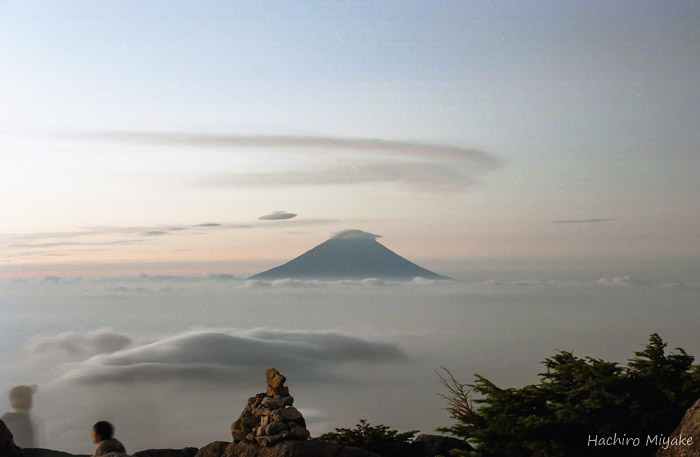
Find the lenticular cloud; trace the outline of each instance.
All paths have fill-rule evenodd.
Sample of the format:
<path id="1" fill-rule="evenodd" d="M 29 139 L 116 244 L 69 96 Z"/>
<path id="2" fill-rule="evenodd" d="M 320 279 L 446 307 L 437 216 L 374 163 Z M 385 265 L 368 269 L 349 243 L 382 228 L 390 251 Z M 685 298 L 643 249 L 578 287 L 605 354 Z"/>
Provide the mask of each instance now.
<path id="1" fill-rule="evenodd" d="M 138 132 L 100 132 L 88 136 L 117 141 L 186 146 L 226 148 L 232 150 L 255 148 L 264 150 L 266 154 L 301 153 L 318 155 L 317 167 L 302 168 L 289 172 L 271 171 L 247 173 L 239 171 L 228 173 L 222 171 L 194 180 L 198 185 L 218 188 L 316 186 L 391 183 L 400 184 L 419 191 L 436 192 L 462 191 L 475 183 L 475 176 L 498 169 L 503 165 L 501 159 L 492 154 L 477 149 L 455 146 L 373 138 L 352 138 L 284 135 L 226 135 Z M 333 161 L 327 161 L 325 151 L 334 152 Z"/>
<path id="2" fill-rule="evenodd" d="M 297 214 L 284 211 L 277 211 L 260 217 L 259 216 L 258 220 L 263 220 L 267 221 L 272 220 L 284 220 L 291 219 L 297 216 Z"/>

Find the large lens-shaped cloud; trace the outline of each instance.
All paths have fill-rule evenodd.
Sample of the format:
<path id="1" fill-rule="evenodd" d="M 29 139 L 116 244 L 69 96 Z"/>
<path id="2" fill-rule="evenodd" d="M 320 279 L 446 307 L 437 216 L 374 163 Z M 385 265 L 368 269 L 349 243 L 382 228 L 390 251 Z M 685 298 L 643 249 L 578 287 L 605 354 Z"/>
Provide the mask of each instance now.
<path id="1" fill-rule="evenodd" d="M 315 159 L 305 161 L 299 167 L 282 171 L 271 168 L 267 170 L 229 172 L 223 171 L 193 178 L 196 185 L 207 187 L 277 187 L 347 185 L 388 183 L 397 184 L 419 191 L 436 192 L 454 192 L 472 186 L 478 175 L 500 168 L 503 162 L 493 154 L 477 149 L 441 144 L 368 138 L 278 135 L 221 135 L 143 132 L 103 132 L 90 134 L 85 136 L 104 140 L 205 148 L 223 148 L 232 150 L 255 149 L 270 154 L 294 153 L 296 158 Z"/>

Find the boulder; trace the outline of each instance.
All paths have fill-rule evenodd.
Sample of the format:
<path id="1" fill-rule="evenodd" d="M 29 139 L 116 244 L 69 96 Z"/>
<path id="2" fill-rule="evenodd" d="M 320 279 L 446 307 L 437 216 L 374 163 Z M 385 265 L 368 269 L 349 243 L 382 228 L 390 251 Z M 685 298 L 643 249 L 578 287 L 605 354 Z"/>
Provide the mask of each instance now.
<path id="1" fill-rule="evenodd" d="M 12 434 L 6 426 L 5 423 L 0 420 L 0 456 L 7 457 L 22 457 L 21 451 L 19 447 L 15 445 Z"/>
<path id="2" fill-rule="evenodd" d="M 133 454 L 132 453 L 132 457 L 193 457 L 197 454 L 199 450 L 193 447 L 187 447 L 189 448 L 178 449 L 180 450 L 172 449 L 153 449 L 140 451 Z"/>
<path id="3" fill-rule="evenodd" d="M 199 450 L 195 457 L 222 457 L 227 449 L 232 443 L 220 441 L 215 441 L 199 449 Z"/>
<path id="4" fill-rule="evenodd" d="M 83 454 L 73 454 L 65 452 L 47 449 L 41 448 L 26 448 L 21 450 L 24 457 L 90 457 L 89 455 Z"/>
<path id="5" fill-rule="evenodd" d="M 462 440 L 456 438 L 437 435 L 421 434 L 415 439 L 411 445 L 412 450 L 417 451 L 417 455 L 424 457 L 434 457 L 439 455 L 450 456 L 449 451 L 453 449 L 465 450 L 474 450 L 469 444 Z"/>
<path id="6" fill-rule="evenodd" d="M 344 446 L 333 443 L 315 440 L 306 440 L 302 441 L 284 441 L 272 446 L 260 446 L 244 441 L 238 443 L 234 443 L 219 457 L 380 457 L 377 454 L 353 447 Z"/>
<path id="7" fill-rule="evenodd" d="M 191 457 L 195 457 L 199 449 L 192 447 L 181 449 L 153 449 L 140 451 L 130 455 L 121 453 L 108 453 L 103 457 Z M 35 448 L 37 449 L 22 449 L 22 457 L 90 457 L 89 455 L 79 454 L 78 455 L 54 450 Z M 4 453 L 0 452 L 0 456 L 5 457 Z"/>
<path id="8" fill-rule="evenodd" d="M 657 457 L 695 457 L 700 456 L 700 398 L 686 412 L 681 422 L 672 434 L 668 438 L 668 446 L 663 445 L 659 447 L 655 455 Z"/>

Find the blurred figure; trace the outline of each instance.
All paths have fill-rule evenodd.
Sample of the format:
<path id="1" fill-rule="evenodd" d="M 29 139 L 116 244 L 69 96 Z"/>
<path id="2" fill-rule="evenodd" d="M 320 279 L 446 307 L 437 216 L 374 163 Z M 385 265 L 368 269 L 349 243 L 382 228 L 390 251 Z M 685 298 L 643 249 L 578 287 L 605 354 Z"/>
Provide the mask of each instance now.
<path id="1" fill-rule="evenodd" d="M 16 445 L 21 448 L 33 448 L 37 447 L 36 438 L 36 428 L 30 413 L 33 403 L 33 395 L 37 389 L 36 385 L 29 386 L 25 385 L 15 386 L 10 392 L 9 397 L 12 411 L 4 414 L 1 419 L 6 425 L 12 434 Z"/>
<path id="2" fill-rule="evenodd" d="M 126 451 L 121 442 L 114 438 L 114 428 L 112 424 L 106 421 L 100 421 L 93 425 L 92 437 L 94 443 L 99 444 L 93 456 L 94 457 L 114 453 L 126 454 Z"/>

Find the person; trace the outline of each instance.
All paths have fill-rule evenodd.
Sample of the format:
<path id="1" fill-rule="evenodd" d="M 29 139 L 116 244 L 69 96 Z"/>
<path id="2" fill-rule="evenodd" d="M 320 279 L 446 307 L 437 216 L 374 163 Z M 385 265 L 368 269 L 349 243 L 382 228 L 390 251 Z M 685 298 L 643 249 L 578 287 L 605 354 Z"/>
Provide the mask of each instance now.
<path id="1" fill-rule="evenodd" d="M 93 456 L 95 457 L 112 453 L 126 454 L 125 448 L 121 442 L 114 438 L 114 428 L 112 424 L 106 421 L 100 421 L 95 423 L 93 427 L 92 437 L 94 443 L 99 444 Z"/>
<path id="2" fill-rule="evenodd" d="M 4 414 L 0 419 L 4 422 L 12 434 L 15 444 L 21 448 L 36 448 L 36 428 L 30 415 L 30 411 L 33 405 L 33 395 L 37 389 L 36 385 L 20 385 L 11 389 L 9 396 L 12 411 Z"/>

